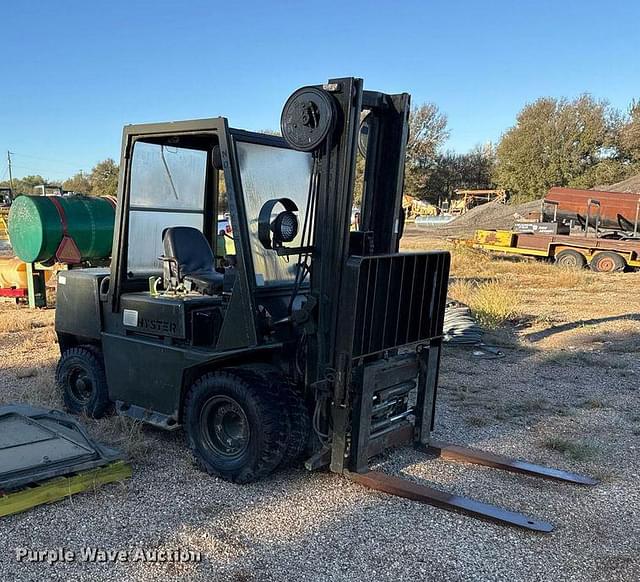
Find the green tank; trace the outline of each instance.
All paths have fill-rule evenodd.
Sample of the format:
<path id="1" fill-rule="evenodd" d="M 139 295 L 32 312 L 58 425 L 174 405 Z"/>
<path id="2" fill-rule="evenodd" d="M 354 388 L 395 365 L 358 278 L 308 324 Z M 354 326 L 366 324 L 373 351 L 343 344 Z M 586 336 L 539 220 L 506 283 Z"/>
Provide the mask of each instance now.
<path id="1" fill-rule="evenodd" d="M 15 199 L 10 210 L 8 220 L 8 232 L 11 245 L 17 257 L 26 262 L 51 262 L 67 255 L 58 252 L 66 235 L 65 246 L 69 248 L 68 239 L 72 239 L 81 260 L 96 260 L 108 258 L 111 252 L 115 215 L 115 202 L 112 198 L 81 196 L 32 196 L 22 195 Z"/>

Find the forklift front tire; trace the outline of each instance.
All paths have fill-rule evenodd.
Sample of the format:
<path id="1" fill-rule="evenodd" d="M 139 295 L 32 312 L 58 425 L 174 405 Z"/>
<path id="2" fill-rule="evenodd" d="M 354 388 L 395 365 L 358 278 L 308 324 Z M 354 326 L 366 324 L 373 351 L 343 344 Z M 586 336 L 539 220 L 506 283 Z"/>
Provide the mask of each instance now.
<path id="1" fill-rule="evenodd" d="M 285 453 L 287 432 L 286 421 L 278 402 L 269 397 L 269 386 L 261 376 L 249 370 L 229 369 L 206 374 L 196 381 L 187 394 L 184 411 L 185 425 L 190 447 L 200 468 L 210 474 L 235 483 L 248 483 L 266 476 L 273 472 L 281 462 Z"/>
<path id="2" fill-rule="evenodd" d="M 63 352 L 56 369 L 56 384 L 61 391 L 65 408 L 73 414 L 84 415 L 94 418 L 101 418 L 107 415 L 112 409 L 112 404 L 109 398 L 106 376 L 101 352 L 97 347 L 87 345 L 68 349 Z"/>

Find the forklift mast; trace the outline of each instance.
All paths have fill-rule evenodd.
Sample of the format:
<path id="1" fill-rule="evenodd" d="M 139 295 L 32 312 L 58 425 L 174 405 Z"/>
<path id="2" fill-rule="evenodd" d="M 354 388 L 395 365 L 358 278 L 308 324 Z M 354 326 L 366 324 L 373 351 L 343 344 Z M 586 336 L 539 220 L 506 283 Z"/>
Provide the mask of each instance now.
<path id="1" fill-rule="evenodd" d="M 315 309 L 316 331 L 308 337 L 307 362 L 307 383 L 317 408 L 321 410 L 317 435 L 325 435 L 323 452 L 307 463 L 307 467 L 321 466 L 329 455 L 331 471 L 365 471 L 369 457 L 393 443 L 417 441 L 427 444 L 432 424 L 449 264 L 449 253 L 397 254 L 402 225 L 401 207 L 410 102 L 409 94 L 392 95 L 364 90 L 361 78 L 339 78 L 321 86 L 305 87 L 292 94 L 282 114 L 282 133 L 292 148 L 312 149 L 317 180 L 316 200 L 308 205 L 315 209 L 310 285 L 307 302 Z M 360 230 L 350 231 L 358 148 L 365 159 Z M 415 389 L 418 376 L 416 406 L 409 406 L 409 394 Z"/>

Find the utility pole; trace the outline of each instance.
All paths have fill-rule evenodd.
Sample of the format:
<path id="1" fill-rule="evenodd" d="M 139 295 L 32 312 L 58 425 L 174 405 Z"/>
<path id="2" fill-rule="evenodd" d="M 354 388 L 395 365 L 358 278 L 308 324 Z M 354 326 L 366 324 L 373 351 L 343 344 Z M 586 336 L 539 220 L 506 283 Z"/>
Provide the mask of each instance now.
<path id="1" fill-rule="evenodd" d="M 11 153 L 8 149 L 7 151 L 8 169 L 10 186 L 13 197 L 13 187 L 12 166 Z"/>

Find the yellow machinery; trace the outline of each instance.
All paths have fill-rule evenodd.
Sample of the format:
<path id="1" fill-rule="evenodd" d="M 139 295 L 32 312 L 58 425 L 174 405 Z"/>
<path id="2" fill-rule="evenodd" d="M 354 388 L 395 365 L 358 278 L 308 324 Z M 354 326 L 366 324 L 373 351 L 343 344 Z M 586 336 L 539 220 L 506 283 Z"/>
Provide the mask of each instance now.
<path id="1" fill-rule="evenodd" d="M 0 207 L 0 241 L 4 240 L 8 240 L 8 221 L 9 207 Z"/>
<path id="2" fill-rule="evenodd" d="M 406 214 L 406 219 L 409 221 L 414 220 L 418 216 L 437 216 L 439 213 L 439 209 L 435 206 L 429 203 L 408 195 L 403 195 L 402 204 Z"/>
<path id="3" fill-rule="evenodd" d="M 30 307 L 46 306 L 46 287 L 57 270 L 64 268 L 61 264 L 45 268 L 40 266 L 36 268 L 35 264 L 27 263 L 15 257 L 0 257 L 0 297 L 9 297 L 18 300 L 22 298 L 28 299 Z"/>
<path id="4" fill-rule="evenodd" d="M 473 207 L 492 201 L 496 200 L 500 202 L 506 202 L 506 191 L 502 189 L 468 190 L 459 189 L 454 191 L 458 199 L 452 200 L 449 206 L 449 212 L 452 214 L 463 214 Z"/>

